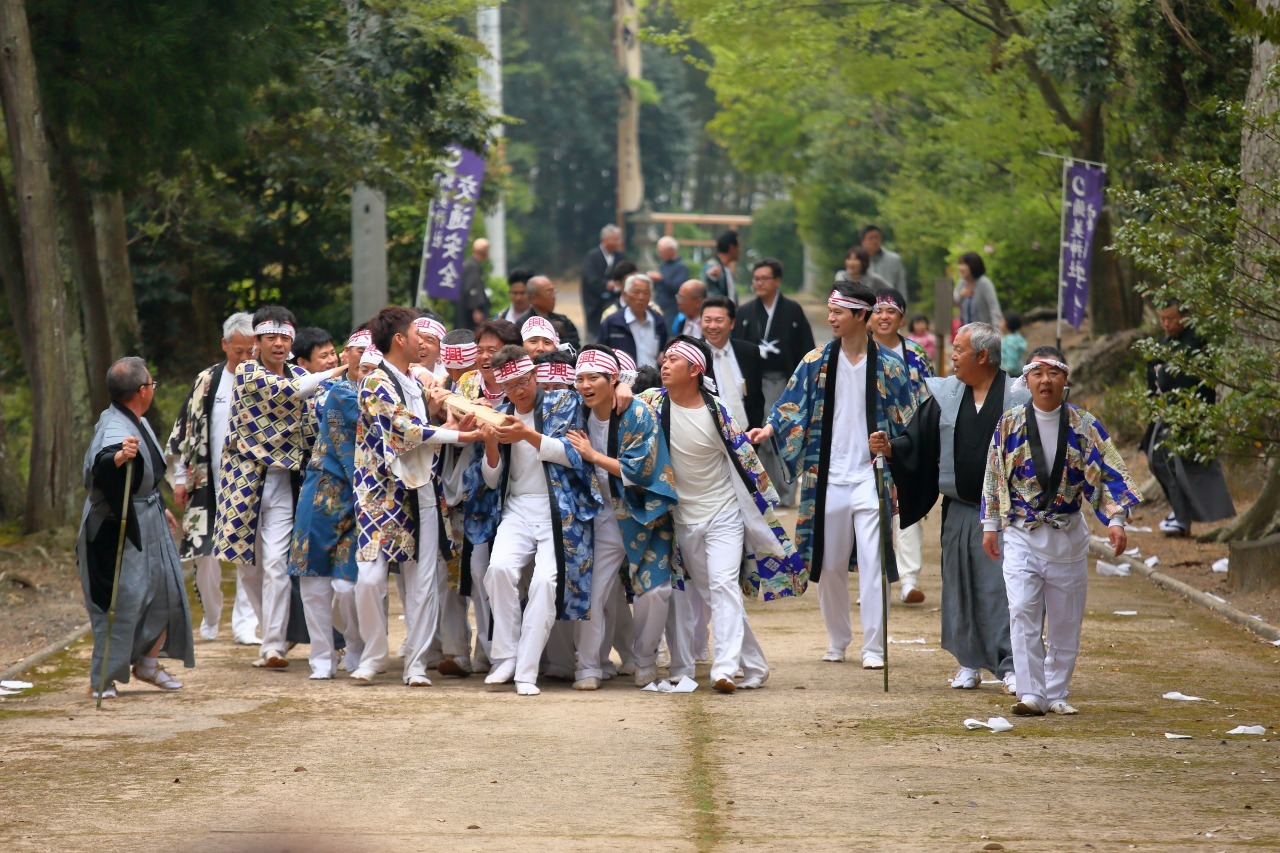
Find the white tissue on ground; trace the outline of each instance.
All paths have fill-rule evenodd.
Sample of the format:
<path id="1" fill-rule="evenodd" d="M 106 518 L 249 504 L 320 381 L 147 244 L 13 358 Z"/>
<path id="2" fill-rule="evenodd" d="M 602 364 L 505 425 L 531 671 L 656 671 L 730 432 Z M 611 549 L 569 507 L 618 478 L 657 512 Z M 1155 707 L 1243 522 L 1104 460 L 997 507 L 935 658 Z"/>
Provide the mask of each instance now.
<path id="1" fill-rule="evenodd" d="M 1188 701 L 1208 701 L 1201 697 L 1188 695 L 1182 693 L 1177 691 L 1173 691 L 1163 694 L 1162 698 L 1171 700 Z"/>
<path id="2" fill-rule="evenodd" d="M 1143 561 L 1146 566 L 1150 568 L 1155 566 L 1160 563 L 1160 559 L 1158 555 L 1153 555 L 1148 557 Z"/>
<path id="3" fill-rule="evenodd" d="M 1113 611 L 1113 615 L 1122 616 L 1134 616 L 1138 615 L 1138 611 L 1134 610 L 1117 610 Z"/>
<path id="4" fill-rule="evenodd" d="M 1123 552 L 1125 556 L 1138 557 L 1140 554 L 1140 549 L 1136 546 Z"/>
<path id="5" fill-rule="evenodd" d="M 682 676 L 678 682 L 674 685 L 669 681 L 665 679 L 653 682 L 641 689 L 644 691 L 664 693 L 689 693 L 694 692 L 697 688 L 697 682 L 687 676 Z"/>
<path id="6" fill-rule="evenodd" d="M 33 684 L 29 682 L 17 680 L 5 680 L 0 682 L 0 688 L 17 691 L 33 688 Z"/>
<path id="7" fill-rule="evenodd" d="M 1129 567 L 1125 565 L 1119 565 L 1106 562 L 1101 560 L 1097 560 L 1095 568 L 1098 575 L 1103 576 L 1128 577 L 1130 573 Z"/>
<path id="8" fill-rule="evenodd" d="M 923 637 L 921 637 L 910 639 L 898 639 L 891 636 L 887 639 L 890 644 L 908 645 L 924 645 L 926 641 Z"/>
<path id="9" fill-rule="evenodd" d="M 1012 730 L 1013 726 L 1008 720 L 1003 717 L 992 717 L 984 722 L 973 718 L 966 719 L 963 724 L 966 728 L 972 730 L 980 728 L 986 728 L 993 732 L 1002 732 Z"/>
<path id="10" fill-rule="evenodd" d="M 1254 735 L 1262 735 L 1266 733 L 1265 727 L 1261 725 L 1247 726 L 1241 725 L 1225 733 L 1231 735 L 1249 734 Z"/>
<path id="11" fill-rule="evenodd" d="M 1171 740 L 1178 739 L 1193 739 L 1193 736 L 1181 734 L 1166 732 L 1164 737 Z"/>
<path id="12" fill-rule="evenodd" d="M 1211 567 L 1212 572 L 1217 573 L 1228 573 L 1229 558 L 1223 557 L 1214 562 Z"/>

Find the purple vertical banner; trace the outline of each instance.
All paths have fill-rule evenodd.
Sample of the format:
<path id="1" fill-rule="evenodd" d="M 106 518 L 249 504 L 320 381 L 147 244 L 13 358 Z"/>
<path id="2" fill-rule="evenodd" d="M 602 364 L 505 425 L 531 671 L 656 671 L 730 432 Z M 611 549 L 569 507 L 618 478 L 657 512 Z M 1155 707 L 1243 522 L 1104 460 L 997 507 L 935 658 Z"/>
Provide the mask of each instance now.
<path id="1" fill-rule="evenodd" d="M 485 163 L 480 156 L 459 146 L 448 146 L 442 170 L 435 175 L 437 194 L 431 205 L 424 240 L 419 286 L 419 296 L 457 301 L 459 297 L 463 263 L 466 253 L 467 238 L 482 185 Z"/>
<path id="2" fill-rule="evenodd" d="M 1061 247 L 1062 293 L 1063 316 L 1073 327 L 1080 329 L 1088 302 L 1094 233 L 1103 203 L 1105 169 L 1072 161 L 1066 170 L 1063 197 L 1063 242 Z"/>

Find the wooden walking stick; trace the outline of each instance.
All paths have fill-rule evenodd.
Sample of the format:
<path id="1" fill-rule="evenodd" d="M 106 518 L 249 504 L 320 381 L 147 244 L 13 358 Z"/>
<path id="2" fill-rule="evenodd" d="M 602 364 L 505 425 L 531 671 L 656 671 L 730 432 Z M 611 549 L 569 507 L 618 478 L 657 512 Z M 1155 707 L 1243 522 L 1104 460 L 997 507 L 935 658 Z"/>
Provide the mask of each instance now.
<path id="1" fill-rule="evenodd" d="M 890 582 L 888 575 L 888 563 L 893 557 L 893 529 L 889 527 L 893 522 L 893 515 L 887 490 L 884 486 L 884 456 L 876 455 L 876 495 L 879 499 L 879 534 L 881 534 L 881 602 L 883 606 L 881 613 L 881 634 L 884 639 L 884 693 L 888 693 L 888 589 Z"/>
<path id="2" fill-rule="evenodd" d="M 101 710 L 103 695 L 106 687 L 109 662 L 109 654 L 116 612 L 116 607 L 128 515 L 131 502 L 132 478 L 135 460 L 131 459 L 126 464 L 124 494 L 118 538 L 111 597 L 108 611 L 107 632 L 102 661 L 102 667 L 96 705 L 97 710 Z"/>

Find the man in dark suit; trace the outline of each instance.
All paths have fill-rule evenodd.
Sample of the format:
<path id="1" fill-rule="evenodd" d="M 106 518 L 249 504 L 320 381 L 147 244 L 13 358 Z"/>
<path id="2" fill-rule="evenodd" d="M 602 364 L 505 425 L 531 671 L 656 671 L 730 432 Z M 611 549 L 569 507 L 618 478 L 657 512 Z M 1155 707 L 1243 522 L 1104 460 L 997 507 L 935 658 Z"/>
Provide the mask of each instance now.
<path id="1" fill-rule="evenodd" d="M 757 298 L 740 308 L 733 336 L 756 347 L 762 364 L 764 398 L 766 410 L 771 411 L 798 364 L 815 345 L 811 326 L 801 305 L 779 293 L 783 271 L 781 263 L 775 259 L 765 258 L 756 263 L 753 268 L 752 287 Z M 795 484 L 784 482 L 781 465 L 770 442 L 758 448 L 761 461 L 778 491 L 782 506 L 794 506 L 796 498 Z"/>
<path id="2" fill-rule="evenodd" d="M 489 254 L 490 246 L 489 241 L 480 237 L 472 243 L 472 256 L 466 259 L 462 266 L 461 286 L 456 308 L 455 327 L 473 329 L 485 320 L 489 313 L 490 303 L 485 281 L 484 266 Z"/>
<path id="3" fill-rule="evenodd" d="M 602 319 L 598 343 L 626 352 L 639 365 L 658 366 L 659 354 L 665 349 L 668 336 L 665 317 L 650 306 L 652 286 L 647 276 L 634 272 L 625 279 L 622 298 L 623 308 Z"/>
<path id="4" fill-rule="evenodd" d="M 530 308 L 514 322 L 518 330 L 534 314 L 552 322 L 559 334 L 561 342 L 569 344 L 577 351 L 582 346 L 577 327 L 567 316 L 555 312 L 556 300 L 556 292 L 554 284 L 545 276 L 537 275 L 530 278 L 527 283 L 527 292 Z"/>
<path id="5" fill-rule="evenodd" d="M 601 229 L 599 245 L 588 251 L 583 261 L 581 273 L 581 299 L 588 336 L 593 338 L 598 334 L 601 312 L 608 302 L 618 297 L 620 291 L 611 286 L 609 272 L 614 265 L 624 257 L 622 253 L 622 234 L 616 225 L 606 225 Z"/>
<path id="6" fill-rule="evenodd" d="M 707 371 L 716 382 L 716 393 L 733 415 L 735 420 L 744 432 L 763 422 L 765 412 L 760 355 L 758 349 L 749 342 L 732 339 L 736 310 L 733 301 L 723 296 L 710 296 L 703 302 L 701 318 L 703 337 L 710 348 L 713 357 Z"/>

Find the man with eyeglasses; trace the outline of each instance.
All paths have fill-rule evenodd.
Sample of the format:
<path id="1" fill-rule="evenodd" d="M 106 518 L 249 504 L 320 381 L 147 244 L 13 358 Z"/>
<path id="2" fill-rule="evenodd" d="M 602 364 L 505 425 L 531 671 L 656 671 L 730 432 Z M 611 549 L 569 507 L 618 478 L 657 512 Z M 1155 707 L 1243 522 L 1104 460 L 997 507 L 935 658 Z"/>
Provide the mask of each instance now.
<path id="1" fill-rule="evenodd" d="M 503 684 L 514 680 L 518 696 L 538 695 L 536 683 L 540 661 L 556 620 L 575 621 L 589 616 L 594 540 L 592 523 L 601 502 L 592 471 L 568 439 L 569 431 L 581 423 L 581 400 L 574 391 L 543 391 L 537 387 L 534 364 L 522 347 L 508 344 L 490 359 L 495 378 L 508 400 L 496 409 L 509 417 L 497 428 L 467 472 L 466 524 L 469 541 L 492 543 L 486 580 L 493 621 L 491 668 L 486 684 Z M 534 568 L 522 614 L 519 587 L 523 568 L 532 560 Z"/>
<path id="2" fill-rule="evenodd" d="M 764 412 L 771 411 L 784 390 L 795 368 L 815 344 L 811 325 L 802 307 L 780 292 L 783 270 L 781 262 L 772 258 L 764 258 L 753 266 L 752 288 L 757 298 L 739 308 L 732 336 L 757 347 L 760 355 L 761 381 Z M 759 447 L 760 460 L 779 494 L 779 506 L 796 507 L 798 489 L 795 482 L 785 475 L 773 442 L 766 442 Z"/>

